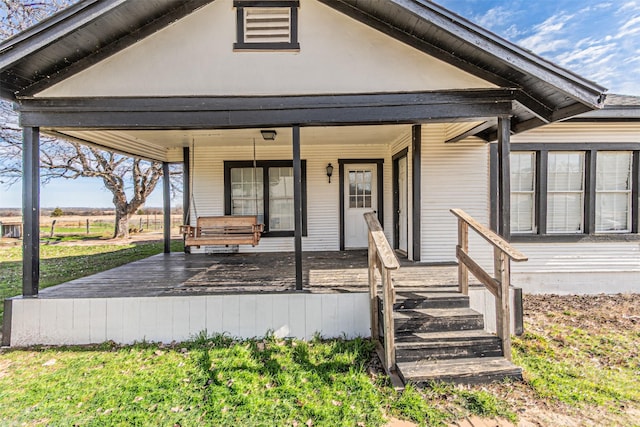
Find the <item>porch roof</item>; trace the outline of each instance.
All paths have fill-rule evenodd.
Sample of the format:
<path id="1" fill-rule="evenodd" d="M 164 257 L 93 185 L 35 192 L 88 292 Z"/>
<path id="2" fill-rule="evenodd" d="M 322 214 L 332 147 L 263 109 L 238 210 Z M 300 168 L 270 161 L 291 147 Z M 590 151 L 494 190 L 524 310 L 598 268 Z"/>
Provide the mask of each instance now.
<path id="1" fill-rule="evenodd" d="M 515 88 L 512 131 L 517 132 L 599 108 L 603 100 L 604 88 L 533 54 L 507 41 L 436 4 L 421 0 L 319 0 L 324 4 L 428 54 L 504 88 Z M 147 0 L 143 2 L 127 0 L 84 0 L 12 38 L 0 44 L 0 97 L 14 101 L 25 99 L 89 67 L 209 3 L 214 0 Z M 495 139 L 496 125 L 489 122 L 466 135 L 477 135 L 487 140 Z"/>

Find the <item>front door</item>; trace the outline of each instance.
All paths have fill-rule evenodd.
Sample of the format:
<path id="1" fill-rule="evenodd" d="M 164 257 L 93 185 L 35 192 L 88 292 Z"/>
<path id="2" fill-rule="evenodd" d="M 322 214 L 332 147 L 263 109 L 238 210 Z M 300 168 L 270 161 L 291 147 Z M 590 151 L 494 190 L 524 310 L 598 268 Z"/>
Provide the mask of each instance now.
<path id="1" fill-rule="evenodd" d="M 345 220 L 344 228 L 345 246 L 346 249 L 353 249 L 366 248 L 368 245 L 368 232 L 366 223 L 363 216 L 366 212 L 377 212 L 378 207 L 377 204 L 378 199 L 377 192 L 377 164 L 346 164 L 345 169 L 344 190 L 345 198 L 344 202 L 345 210 L 344 216 Z"/>

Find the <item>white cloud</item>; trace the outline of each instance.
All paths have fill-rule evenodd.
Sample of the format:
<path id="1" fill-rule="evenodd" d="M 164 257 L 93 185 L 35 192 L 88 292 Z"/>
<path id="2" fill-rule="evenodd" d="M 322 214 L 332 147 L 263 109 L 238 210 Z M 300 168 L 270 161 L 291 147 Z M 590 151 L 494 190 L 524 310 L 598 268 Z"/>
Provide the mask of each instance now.
<path id="1" fill-rule="evenodd" d="M 512 17 L 513 13 L 510 9 L 500 6 L 489 9 L 485 14 L 480 16 L 476 16 L 473 20 L 479 25 L 484 28 L 491 29 L 491 30 L 505 26 L 509 24 Z"/>
<path id="2" fill-rule="evenodd" d="M 628 37 L 632 35 L 640 33 L 640 16 L 636 16 L 626 22 L 620 27 L 618 32 L 615 37 L 619 39 L 622 38 Z"/>
<path id="3" fill-rule="evenodd" d="M 522 39 L 518 42 L 521 46 L 530 50 L 538 54 L 542 54 L 556 51 L 570 45 L 562 32 L 567 22 L 571 19 L 573 15 L 567 14 L 561 14 L 559 15 L 550 17 L 543 22 L 533 27 L 534 33 L 531 35 Z"/>

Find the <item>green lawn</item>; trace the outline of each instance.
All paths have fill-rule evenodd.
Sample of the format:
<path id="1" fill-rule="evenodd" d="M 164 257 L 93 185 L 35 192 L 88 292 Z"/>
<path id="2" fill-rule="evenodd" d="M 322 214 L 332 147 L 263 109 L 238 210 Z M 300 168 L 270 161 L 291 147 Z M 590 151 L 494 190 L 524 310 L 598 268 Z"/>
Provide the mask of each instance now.
<path id="1" fill-rule="evenodd" d="M 638 294 L 598 299 L 553 297 L 554 306 L 543 306 L 537 297 L 525 297 L 525 335 L 514 339 L 514 361 L 525 369 L 525 382 L 468 387 L 433 384 L 422 391 L 409 386 L 403 393 L 395 392 L 377 368 L 372 344 L 367 340 L 315 340 L 308 342 L 270 338 L 242 341 L 227 337 L 202 334 L 188 342 L 167 346 L 152 343 L 118 346 L 108 343 L 98 346 L 0 350 L 0 425 L 180 426 L 266 426 L 277 425 L 306 426 L 380 426 L 390 417 L 410 420 L 419 425 L 442 425 L 472 415 L 492 418 L 497 416 L 513 421 L 524 419 L 540 425 L 585 425 L 640 426 L 640 325 L 637 321 L 640 298 Z M 42 245 L 42 288 L 159 253 L 163 249 L 159 242 L 127 245 L 76 246 Z M 20 247 L 0 248 L 0 297 L 20 294 Z"/>

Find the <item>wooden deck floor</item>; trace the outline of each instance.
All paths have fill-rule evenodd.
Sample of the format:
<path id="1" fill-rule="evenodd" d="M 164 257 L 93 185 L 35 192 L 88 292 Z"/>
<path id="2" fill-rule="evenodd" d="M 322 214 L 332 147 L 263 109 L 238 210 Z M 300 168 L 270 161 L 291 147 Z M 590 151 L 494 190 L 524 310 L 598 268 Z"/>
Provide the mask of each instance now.
<path id="1" fill-rule="evenodd" d="M 294 291 L 295 285 L 294 254 L 288 253 L 199 255 L 193 254 L 173 253 L 157 255 L 100 273 L 45 289 L 40 292 L 40 298 L 84 298 L 199 295 L 238 293 L 257 293 Z M 308 252 L 303 254 L 303 287 L 305 292 L 361 292 L 367 290 L 367 251 L 346 251 L 342 252 Z M 393 275 L 396 288 L 412 289 L 433 286 L 457 286 L 457 268 L 453 266 L 427 266 L 401 259 L 401 268 Z"/>

